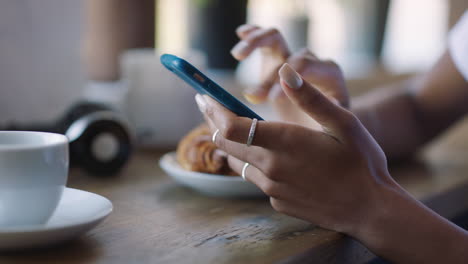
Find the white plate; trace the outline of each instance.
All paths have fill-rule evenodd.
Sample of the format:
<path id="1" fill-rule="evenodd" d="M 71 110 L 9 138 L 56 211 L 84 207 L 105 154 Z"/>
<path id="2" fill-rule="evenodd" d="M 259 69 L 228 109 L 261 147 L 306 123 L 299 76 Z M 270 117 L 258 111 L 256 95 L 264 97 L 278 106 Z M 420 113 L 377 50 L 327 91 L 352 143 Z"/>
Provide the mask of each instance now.
<path id="1" fill-rule="evenodd" d="M 258 187 L 251 183 L 244 181 L 240 176 L 228 176 L 204 173 L 189 171 L 182 168 L 178 163 L 176 159 L 176 152 L 171 152 L 164 155 L 159 162 L 161 168 L 170 176 L 178 182 L 183 185 L 210 196 L 225 197 L 245 197 L 266 196 Z"/>
<path id="2" fill-rule="evenodd" d="M 69 240 L 76 237 L 93 228 L 109 215 L 113 208 L 112 204 L 108 199 L 96 194 L 66 187 L 56 210 L 47 223 L 42 225 L 15 227 L 0 227 L 0 250 L 11 250 L 26 249 L 46 246 Z"/>

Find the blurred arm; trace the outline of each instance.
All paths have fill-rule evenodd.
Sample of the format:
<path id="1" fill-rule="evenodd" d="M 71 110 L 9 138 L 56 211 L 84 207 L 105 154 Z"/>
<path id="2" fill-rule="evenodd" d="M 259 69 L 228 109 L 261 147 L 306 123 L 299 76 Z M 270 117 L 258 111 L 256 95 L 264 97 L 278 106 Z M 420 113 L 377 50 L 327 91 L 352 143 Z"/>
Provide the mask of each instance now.
<path id="1" fill-rule="evenodd" d="M 358 117 L 381 146 L 389 158 L 400 158 L 412 153 L 425 143 L 443 131 L 466 114 L 468 110 L 468 84 L 457 69 L 448 51 L 446 51 L 437 62 L 430 71 L 395 87 L 388 87 L 376 90 L 357 98 L 353 103 L 352 110 Z"/>

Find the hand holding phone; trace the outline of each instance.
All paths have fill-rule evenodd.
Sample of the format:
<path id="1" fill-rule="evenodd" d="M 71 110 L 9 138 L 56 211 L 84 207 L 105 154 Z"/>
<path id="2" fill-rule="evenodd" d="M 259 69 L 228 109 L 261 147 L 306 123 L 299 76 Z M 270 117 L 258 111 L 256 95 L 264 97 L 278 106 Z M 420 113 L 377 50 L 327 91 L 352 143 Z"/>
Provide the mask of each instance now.
<path id="1" fill-rule="evenodd" d="M 163 65 L 195 89 L 199 93 L 208 95 L 239 116 L 251 118 L 251 119 L 255 118 L 259 120 L 265 120 L 257 114 L 237 99 L 232 95 L 209 78 L 188 62 L 174 55 L 167 54 L 163 54 L 160 59 Z"/>

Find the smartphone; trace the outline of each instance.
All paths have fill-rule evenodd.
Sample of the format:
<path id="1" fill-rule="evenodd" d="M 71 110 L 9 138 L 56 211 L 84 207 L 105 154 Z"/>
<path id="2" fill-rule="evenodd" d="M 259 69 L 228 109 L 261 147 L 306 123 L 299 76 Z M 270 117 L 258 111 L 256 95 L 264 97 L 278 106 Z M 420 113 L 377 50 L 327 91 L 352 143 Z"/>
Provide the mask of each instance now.
<path id="1" fill-rule="evenodd" d="M 239 116 L 245 117 L 253 119 L 264 120 L 257 114 L 216 83 L 210 79 L 187 61 L 171 54 L 163 54 L 160 58 L 161 62 L 167 69 L 171 71 L 195 89 L 198 93 L 207 95 L 211 97 L 231 111 Z"/>

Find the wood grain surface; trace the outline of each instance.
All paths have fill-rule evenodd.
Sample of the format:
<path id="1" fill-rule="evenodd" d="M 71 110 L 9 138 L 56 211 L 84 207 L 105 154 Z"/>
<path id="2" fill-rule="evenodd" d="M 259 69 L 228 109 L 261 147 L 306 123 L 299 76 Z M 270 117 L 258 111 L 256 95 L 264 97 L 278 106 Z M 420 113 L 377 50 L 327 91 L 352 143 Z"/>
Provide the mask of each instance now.
<path id="1" fill-rule="evenodd" d="M 167 151 L 159 150 L 147 150 L 136 153 L 130 163 L 117 177 L 99 178 L 88 175 L 80 170 L 72 169 L 68 186 L 97 193 L 109 198 L 114 203 L 114 211 L 106 221 L 78 239 L 58 246 L 30 251 L 0 253 L 0 263 L 222 263 L 364 263 L 375 256 L 356 241 L 339 233 L 316 227 L 312 224 L 274 212 L 266 199 L 230 199 L 206 197 L 186 188 L 179 186 L 158 167 L 158 159 Z M 466 138 L 465 132 L 457 132 L 428 147 L 416 161 L 409 161 L 402 165 L 391 167 L 392 175 L 413 194 L 447 217 L 452 217 L 468 208 L 468 143 L 460 143 L 460 138 Z"/>

